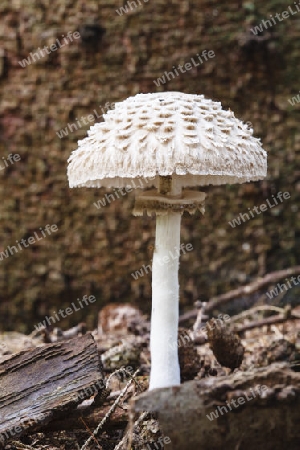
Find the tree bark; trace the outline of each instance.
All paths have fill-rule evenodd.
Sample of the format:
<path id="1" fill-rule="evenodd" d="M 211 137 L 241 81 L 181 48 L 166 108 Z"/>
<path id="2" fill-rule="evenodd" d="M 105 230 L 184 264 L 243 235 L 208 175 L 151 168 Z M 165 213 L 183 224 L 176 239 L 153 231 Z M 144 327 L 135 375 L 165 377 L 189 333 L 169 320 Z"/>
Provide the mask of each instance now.
<path id="1" fill-rule="evenodd" d="M 133 401 L 133 411 L 149 411 L 157 413 L 164 435 L 171 439 L 171 444 L 167 446 L 168 450 L 217 450 L 224 448 L 250 450 L 281 450 L 285 448 L 292 450 L 299 450 L 300 436 L 300 374 L 292 371 L 286 363 L 276 363 L 265 368 L 256 369 L 250 372 L 239 372 L 229 376 L 188 382 L 178 387 L 159 389 L 144 393 Z M 213 418 L 212 412 L 218 413 L 218 417 Z M 259 390 L 258 386 L 268 386 Z"/>
<path id="2" fill-rule="evenodd" d="M 72 410 L 81 402 L 104 388 L 104 383 L 101 371 L 101 365 L 96 345 L 91 333 L 68 341 L 59 342 L 16 354 L 0 364 L 0 447 L 10 438 L 19 436 L 26 432 L 34 430 L 46 423 L 52 418 L 59 417 L 68 410 Z"/>

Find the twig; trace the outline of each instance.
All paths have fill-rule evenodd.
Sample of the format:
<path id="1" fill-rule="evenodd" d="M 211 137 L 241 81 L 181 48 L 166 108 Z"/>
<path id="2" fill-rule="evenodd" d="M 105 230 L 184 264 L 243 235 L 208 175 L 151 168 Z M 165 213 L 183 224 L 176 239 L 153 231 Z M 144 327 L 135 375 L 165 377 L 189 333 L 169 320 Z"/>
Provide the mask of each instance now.
<path id="1" fill-rule="evenodd" d="M 129 436 L 132 432 L 135 427 L 149 414 L 147 411 L 142 413 L 133 425 L 127 432 L 123 437 L 122 439 L 117 445 L 114 449 L 115 450 L 120 450 L 125 443 Z"/>
<path id="2" fill-rule="evenodd" d="M 261 306 L 257 306 L 242 312 L 242 313 L 239 314 L 232 317 L 231 317 L 230 321 L 233 322 L 235 322 L 254 313 L 258 311 L 275 311 L 279 313 L 283 313 L 284 311 L 284 309 L 279 307 L 266 305 L 267 306 L 262 305 Z"/>
<path id="3" fill-rule="evenodd" d="M 263 319 L 259 321 L 255 321 L 242 325 L 238 327 L 234 327 L 234 331 L 238 333 L 246 331 L 255 328 L 273 324 L 278 323 L 283 323 L 287 321 L 285 320 L 299 320 L 300 318 L 300 314 L 296 313 L 287 310 L 282 314 L 280 314 Z"/>
<path id="4" fill-rule="evenodd" d="M 259 290 L 265 286 L 271 283 L 277 282 L 283 278 L 290 276 L 294 274 L 300 274 L 300 266 L 295 266 L 293 267 L 273 272 L 255 280 L 247 285 L 238 288 L 230 291 L 224 294 L 214 297 L 210 300 L 206 306 L 205 311 L 206 313 L 212 310 L 222 304 L 226 303 L 231 300 L 243 296 L 247 296 Z"/>
<path id="5" fill-rule="evenodd" d="M 110 381 L 113 376 L 118 374 L 119 373 L 126 373 L 132 380 L 132 376 L 131 372 L 124 368 L 119 368 L 121 369 L 116 369 L 108 378 L 106 382 L 106 389 L 109 389 L 109 385 Z M 139 382 L 134 378 L 133 379 L 133 380 L 136 386 L 141 393 L 142 389 Z"/>
<path id="6" fill-rule="evenodd" d="M 300 266 L 295 266 L 288 269 L 285 269 L 273 272 L 255 280 L 247 285 L 237 288 L 226 293 L 212 298 L 206 304 L 204 309 L 204 313 L 208 313 L 222 304 L 229 302 L 229 301 L 242 296 L 248 296 L 258 291 L 267 285 L 275 283 L 284 278 L 294 274 L 300 274 Z M 197 317 L 198 312 L 198 308 L 187 312 L 183 314 L 179 317 L 179 323 L 182 323 L 190 319 Z M 203 316 L 203 320 L 206 320 L 207 316 Z"/>
<path id="7" fill-rule="evenodd" d="M 118 405 L 119 402 L 124 396 L 128 390 L 132 382 L 139 371 L 139 369 L 137 369 L 132 376 L 132 377 L 128 382 L 120 394 L 111 407 L 108 412 L 97 427 L 92 434 L 81 448 L 80 450 L 86 450 L 89 444 L 94 438 L 102 428 L 108 419 L 114 411 Z"/>
<path id="8" fill-rule="evenodd" d="M 28 445 L 26 445 L 19 441 L 12 441 L 11 444 L 15 446 L 17 450 L 21 449 L 28 450 L 35 450 L 34 448 Z"/>
<path id="9" fill-rule="evenodd" d="M 80 419 L 88 431 L 95 441 L 99 447 L 100 449 L 100 445 L 96 437 L 92 435 L 91 429 L 89 428 L 81 416 Z"/>
<path id="10" fill-rule="evenodd" d="M 112 373 L 110 374 L 106 381 L 106 388 L 109 389 L 109 385 L 111 378 L 119 373 L 125 373 L 131 377 L 132 377 L 132 375 L 128 370 L 124 368 L 119 368 L 121 369 L 117 369 Z"/>

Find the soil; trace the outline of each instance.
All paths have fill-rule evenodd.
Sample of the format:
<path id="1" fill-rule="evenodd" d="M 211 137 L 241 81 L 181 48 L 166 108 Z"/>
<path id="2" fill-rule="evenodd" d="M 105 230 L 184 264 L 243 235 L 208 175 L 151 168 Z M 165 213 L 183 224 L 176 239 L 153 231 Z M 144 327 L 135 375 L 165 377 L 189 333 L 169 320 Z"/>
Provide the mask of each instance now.
<path id="1" fill-rule="evenodd" d="M 68 414 L 44 424 L 40 424 L 38 429 L 22 430 L 21 436 L 9 439 L 5 444 L 5 450 L 33 449 L 57 450 L 78 449 L 101 449 L 105 450 L 122 449 L 138 450 L 160 448 L 170 448 L 168 441 L 169 437 L 164 435 L 155 414 L 147 413 L 135 415 L 134 419 L 138 421 L 133 428 L 133 417 L 130 411 L 131 399 L 147 391 L 150 367 L 149 334 L 150 322 L 139 310 L 132 311 L 132 305 L 120 304 L 106 306 L 99 316 L 99 328 L 91 332 L 95 340 L 102 363 L 102 371 L 107 389 L 98 394 L 94 392 L 89 399 L 73 409 L 68 410 Z M 179 328 L 178 345 L 181 369 L 182 384 L 194 380 L 213 380 L 210 388 L 228 377 L 234 377 L 239 373 L 248 376 L 254 371 L 260 368 L 267 368 L 275 363 L 286 363 L 294 372 L 300 372 L 300 307 L 294 308 L 284 322 L 253 327 L 249 330 L 239 332 L 237 337 L 236 331 L 251 322 L 255 322 L 259 325 L 263 319 L 274 317 L 281 312 L 271 307 L 260 308 L 257 306 L 236 316 L 220 315 L 207 322 L 207 318 L 199 325 L 199 311 L 197 320 L 193 319 L 188 320 Z M 27 335 L 11 332 L 0 335 L 0 362 L 9 359 L 11 355 L 24 350 L 30 351 L 34 348 L 78 336 L 89 331 L 82 324 L 71 330 L 46 329 Z M 83 446 L 106 415 L 105 422 L 97 434 L 86 447 Z M 128 390 L 117 402 L 114 412 L 109 414 L 110 409 L 126 385 Z M 234 345 L 238 350 L 238 365 L 234 357 Z M 231 360 L 224 358 L 224 354 L 230 355 Z"/>

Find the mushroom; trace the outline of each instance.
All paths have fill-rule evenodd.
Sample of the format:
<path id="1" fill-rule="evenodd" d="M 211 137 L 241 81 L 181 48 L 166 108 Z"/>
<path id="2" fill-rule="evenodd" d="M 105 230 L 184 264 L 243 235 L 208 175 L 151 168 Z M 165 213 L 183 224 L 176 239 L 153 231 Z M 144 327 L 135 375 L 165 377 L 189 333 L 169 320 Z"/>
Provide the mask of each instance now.
<path id="1" fill-rule="evenodd" d="M 180 227 L 181 217 L 184 211 L 194 214 L 197 209 L 204 213 L 205 193 L 192 190 L 182 190 L 182 188 L 208 185 L 210 184 L 241 183 L 263 179 L 267 174 L 267 155 L 261 145 L 260 140 L 252 136 L 252 129 L 235 117 L 233 112 L 223 110 L 220 103 L 207 99 L 202 95 L 187 94 L 178 92 L 138 94 L 116 104 L 114 110 L 110 110 L 104 117 L 104 122 L 93 125 L 88 133 L 88 137 L 78 142 L 79 146 L 77 150 L 73 151 L 68 161 L 68 177 L 70 187 L 126 187 L 132 179 L 151 178 L 148 187 L 155 186 L 157 190 L 146 191 L 135 199 L 134 215 L 141 215 L 146 211 L 149 215 L 156 214 L 156 236 L 152 272 L 152 308 L 150 342 L 151 358 L 150 389 L 166 387 L 180 384 L 180 372 L 178 358 L 177 339 L 179 307 L 179 289 L 178 276 L 180 245 Z"/>

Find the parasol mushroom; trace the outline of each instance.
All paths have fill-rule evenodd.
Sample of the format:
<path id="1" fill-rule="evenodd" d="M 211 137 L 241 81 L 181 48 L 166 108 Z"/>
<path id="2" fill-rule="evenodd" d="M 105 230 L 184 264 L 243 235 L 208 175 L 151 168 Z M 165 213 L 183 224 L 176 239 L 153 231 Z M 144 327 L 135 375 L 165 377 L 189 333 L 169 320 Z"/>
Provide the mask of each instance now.
<path id="1" fill-rule="evenodd" d="M 198 209 L 204 214 L 205 193 L 181 189 L 188 186 L 192 187 L 212 184 L 241 183 L 263 179 L 267 174 L 267 154 L 262 148 L 260 141 L 252 136 L 252 131 L 246 124 L 235 118 L 233 112 L 223 110 L 220 103 L 207 99 L 202 95 L 186 94 L 178 92 L 163 92 L 165 93 L 139 94 L 116 104 L 114 110 L 110 110 L 104 117 L 104 122 L 93 125 L 88 133 L 88 137 L 78 142 L 79 146 L 71 155 L 68 161 L 68 177 L 70 187 L 127 187 L 132 179 L 143 178 L 150 178 L 149 186 L 155 186 L 157 190 L 146 191 L 135 199 L 134 215 L 142 215 L 146 210 L 149 215 L 156 214 L 156 236 L 152 274 L 152 307 L 150 340 L 151 360 L 150 389 L 172 386 L 180 384 L 180 374 L 177 346 L 173 345 L 177 340 L 179 305 L 179 289 L 178 278 L 181 216 L 185 210 L 192 214 Z"/>

